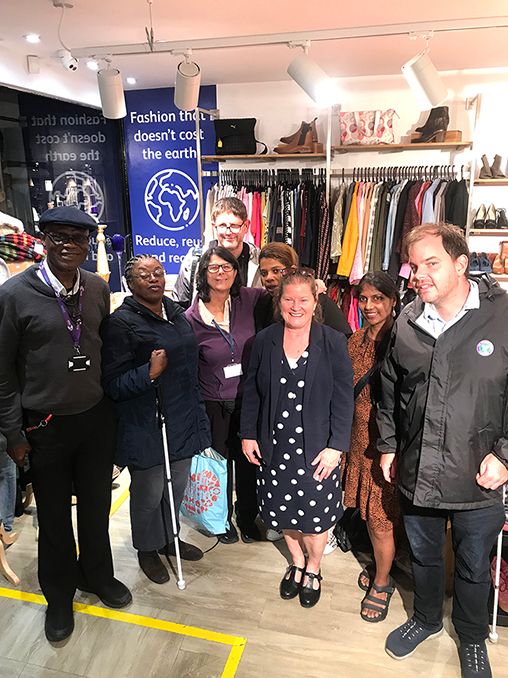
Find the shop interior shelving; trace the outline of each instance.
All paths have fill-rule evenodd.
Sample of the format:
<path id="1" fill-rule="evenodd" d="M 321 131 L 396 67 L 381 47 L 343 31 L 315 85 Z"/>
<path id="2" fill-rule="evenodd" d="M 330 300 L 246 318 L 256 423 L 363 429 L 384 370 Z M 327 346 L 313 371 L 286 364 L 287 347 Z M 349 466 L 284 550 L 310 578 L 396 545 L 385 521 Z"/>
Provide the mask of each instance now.
<path id="1" fill-rule="evenodd" d="M 487 235 L 494 236 L 505 236 L 508 240 L 508 229 L 470 229 L 469 233 L 472 235 L 480 236 L 484 235 L 489 236 Z"/>
<path id="2" fill-rule="evenodd" d="M 238 161 L 242 160 L 259 162 L 263 162 L 280 160 L 284 161 L 290 159 L 308 160 L 306 159 L 324 160 L 327 156 L 323 153 L 306 153 L 284 154 L 271 153 L 262 155 L 258 154 L 234 155 L 202 155 L 202 162 L 220 162 L 230 160 Z"/>
<path id="3" fill-rule="evenodd" d="M 446 151 L 459 150 L 463 150 L 471 147 L 471 141 L 463 142 L 440 142 L 418 143 L 381 144 L 377 145 L 355 145 L 333 146 L 331 152 L 341 154 L 355 152 L 388 152 L 407 151 L 430 150 L 441 150 Z"/>
<path id="4" fill-rule="evenodd" d="M 475 179 L 474 184 L 476 186 L 508 186 L 508 178 L 502 178 L 498 179 Z"/>

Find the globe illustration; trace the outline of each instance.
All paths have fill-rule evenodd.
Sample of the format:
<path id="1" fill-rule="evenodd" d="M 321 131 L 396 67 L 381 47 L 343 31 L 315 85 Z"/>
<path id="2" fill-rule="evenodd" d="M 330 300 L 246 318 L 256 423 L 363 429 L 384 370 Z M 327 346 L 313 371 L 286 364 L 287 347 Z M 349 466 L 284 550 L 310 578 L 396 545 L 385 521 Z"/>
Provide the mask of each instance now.
<path id="1" fill-rule="evenodd" d="M 100 221 L 104 211 L 105 202 L 103 190 L 94 177 L 84 172 L 71 170 L 63 173 L 56 177 L 52 182 L 53 202 L 55 207 L 60 206 L 74 206 L 97 218 Z"/>
<path id="2" fill-rule="evenodd" d="M 151 177 L 146 186 L 144 198 L 146 210 L 152 220 L 161 228 L 172 231 L 182 230 L 194 222 L 199 213 L 199 198 L 198 189 L 192 178 L 184 172 L 174 169 L 166 169 L 158 172 Z"/>

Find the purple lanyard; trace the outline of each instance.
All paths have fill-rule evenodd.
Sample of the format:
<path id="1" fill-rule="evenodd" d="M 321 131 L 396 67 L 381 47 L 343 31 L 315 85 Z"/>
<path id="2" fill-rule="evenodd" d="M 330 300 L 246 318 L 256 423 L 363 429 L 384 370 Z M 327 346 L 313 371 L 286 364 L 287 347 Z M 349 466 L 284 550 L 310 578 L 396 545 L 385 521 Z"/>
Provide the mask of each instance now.
<path id="1" fill-rule="evenodd" d="M 78 353 L 80 352 L 80 343 L 82 324 L 82 303 L 84 291 L 84 285 L 80 284 L 79 292 L 78 315 L 75 324 L 71 318 L 67 308 L 60 295 L 52 284 L 46 271 L 44 265 L 40 265 L 39 269 L 44 280 L 53 290 L 55 295 L 64 319 L 66 327 L 71 337 L 75 351 Z"/>

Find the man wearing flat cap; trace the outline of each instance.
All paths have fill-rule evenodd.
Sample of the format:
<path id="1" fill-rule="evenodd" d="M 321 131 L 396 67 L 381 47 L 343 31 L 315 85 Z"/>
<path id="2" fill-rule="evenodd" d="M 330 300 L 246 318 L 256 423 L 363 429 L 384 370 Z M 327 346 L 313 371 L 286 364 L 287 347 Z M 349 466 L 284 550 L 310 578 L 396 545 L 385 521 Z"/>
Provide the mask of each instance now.
<path id="1" fill-rule="evenodd" d="M 91 216 L 74 207 L 59 207 L 43 212 L 39 223 L 48 257 L 40 264 L 36 264 L 6 282 L 0 289 L 0 431 L 7 437 L 8 452 L 17 464 L 23 465 L 27 454 L 31 465 L 39 521 L 38 572 L 40 585 L 48 603 L 45 626 L 48 641 L 62 641 L 72 633 L 74 626 L 72 604 L 76 588 L 97 595 L 106 606 L 120 608 L 131 602 L 131 594 L 124 584 L 114 578 L 112 557 L 108 531 L 112 466 L 116 428 L 114 413 L 101 388 L 99 325 L 109 311 L 109 289 L 101 278 L 80 268 L 87 256 L 90 233 L 96 229 L 96 222 Z M 77 495 L 78 558 L 71 521 L 71 496 Z"/>

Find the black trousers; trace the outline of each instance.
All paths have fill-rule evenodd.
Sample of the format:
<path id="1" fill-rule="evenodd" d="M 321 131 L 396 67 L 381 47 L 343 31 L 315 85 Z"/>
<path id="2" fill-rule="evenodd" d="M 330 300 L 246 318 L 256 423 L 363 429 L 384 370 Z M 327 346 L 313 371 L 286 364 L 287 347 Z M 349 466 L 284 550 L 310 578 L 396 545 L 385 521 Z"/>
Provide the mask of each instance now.
<path id="1" fill-rule="evenodd" d="M 233 512 L 233 484 L 235 480 L 237 500 L 236 507 L 237 522 L 240 529 L 246 528 L 254 522 L 258 512 L 256 489 L 256 467 L 248 462 L 241 450 L 241 443 L 239 435 L 241 403 L 232 401 L 205 401 L 206 411 L 210 421 L 212 440 L 212 447 L 227 459 L 228 477 L 227 489 L 228 505 L 228 520 L 230 524 Z"/>
<path id="2" fill-rule="evenodd" d="M 67 605 L 71 603 L 78 584 L 93 589 L 99 588 L 113 579 L 113 564 L 108 530 L 111 499 L 112 469 L 116 430 L 116 419 L 111 403 L 104 398 L 98 405 L 82 413 L 65 416 L 54 416 L 45 428 L 39 428 L 27 435 L 32 450 L 30 458 L 39 525 L 38 556 L 38 573 L 40 586 L 48 604 Z M 71 498 L 73 490 L 77 498 L 77 525 L 79 548 L 78 559 L 71 518 Z M 35 425 L 49 414 L 26 411 L 25 426 Z"/>
<path id="3" fill-rule="evenodd" d="M 129 471 L 131 476 L 130 495 L 130 511 L 132 538 L 134 548 L 139 551 L 152 551 L 161 549 L 167 544 L 173 543 L 174 539 L 168 488 L 164 464 L 145 469 L 129 465 Z M 177 530 L 179 533 L 179 509 L 185 492 L 192 460 L 191 458 L 170 462 L 171 480 L 176 517 Z"/>
<path id="4" fill-rule="evenodd" d="M 455 554 L 455 565 L 452 621 L 461 642 L 477 643 L 488 637 L 488 601 L 490 585 L 490 571 L 489 554 L 505 520 L 504 509 L 501 502 L 485 508 L 451 511 L 417 507 L 403 497 L 401 503 L 407 536 L 410 544 L 414 579 L 414 615 L 426 628 L 437 629 L 442 624 L 445 574 L 443 552 L 447 520 L 451 520 L 453 549 Z"/>

